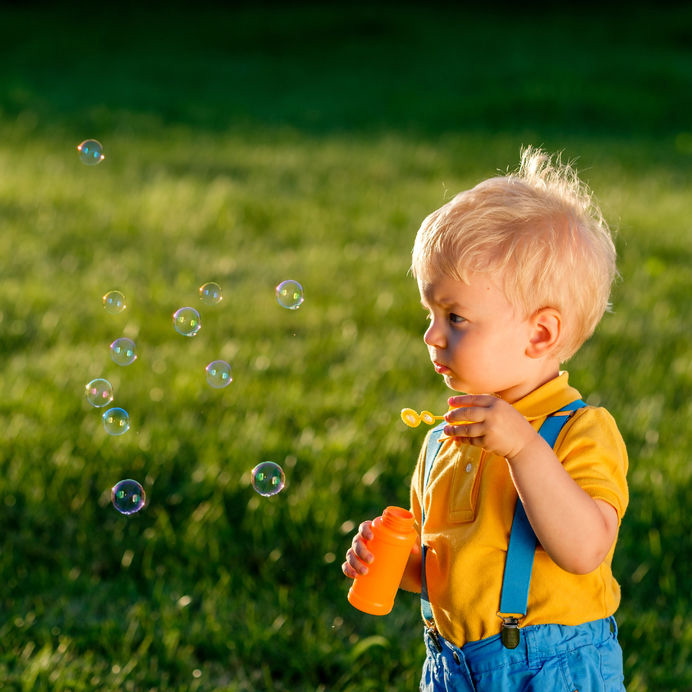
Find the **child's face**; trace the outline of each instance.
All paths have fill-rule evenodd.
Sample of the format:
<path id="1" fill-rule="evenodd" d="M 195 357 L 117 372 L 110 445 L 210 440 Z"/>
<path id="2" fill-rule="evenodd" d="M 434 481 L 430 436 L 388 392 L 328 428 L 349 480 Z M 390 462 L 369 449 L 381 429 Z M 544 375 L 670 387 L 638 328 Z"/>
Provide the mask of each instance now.
<path id="1" fill-rule="evenodd" d="M 418 280 L 422 305 L 429 313 L 430 324 L 424 336 L 435 370 L 444 377 L 445 382 L 451 389 L 468 394 L 496 394 L 512 402 L 537 386 L 530 381 L 536 376 L 536 361 L 525 353 L 533 333 L 530 320 L 519 316 L 497 283 L 484 274 L 471 274 L 469 285 L 445 276 L 439 276 L 427 281 Z"/>

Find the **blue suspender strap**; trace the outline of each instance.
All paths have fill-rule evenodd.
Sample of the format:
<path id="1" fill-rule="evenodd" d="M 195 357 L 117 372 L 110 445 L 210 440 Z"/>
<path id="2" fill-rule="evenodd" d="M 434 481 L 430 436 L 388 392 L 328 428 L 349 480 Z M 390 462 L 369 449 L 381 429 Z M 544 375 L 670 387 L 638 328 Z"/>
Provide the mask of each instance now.
<path id="1" fill-rule="evenodd" d="M 507 648 L 515 648 L 519 642 L 518 620 L 526 614 L 532 567 L 535 553 L 536 538 L 520 499 L 517 500 L 509 543 L 503 580 L 500 605 L 498 615 L 503 618 L 502 641 Z M 582 400 L 576 400 L 547 417 L 538 432 L 550 446 L 554 447 L 560 432 L 573 411 L 586 406 Z"/>
<path id="2" fill-rule="evenodd" d="M 536 539 L 521 501 L 517 500 L 509 543 L 502 588 L 499 615 L 503 618 L 502 642 L 508 648 L 515 648 L 519 642 L 518 620 L 526 614 L 531 573 L 535 553 Z M 422 554 L 421 593 L 421 610 L 424 620 L 429 624 L 433 623 L 433 615 L 428 596 L 425 563 L 427 548 L 423 542 L 423 527 L 425 519 L 424 495 L 435 458 L 441 446 L 439 439 L 446 423 L 442 423 L 431 431 L 427 445 L 424 471 L 423 494 L 421 501 L 421 532 Z M 582 401 L 576 400 L 547 417 L 538 432 L 550 446 L 554 447 L 560 432 L 570 416 L 572 412 L 587 405 Z"/>
<path id="3" fill-rule="evenodd" d="M 432 430 L 427 442 L 423 482 L 423 493 L 421 499 L 421 555 L 422 559 L 421 578 L 421 610 L 424 620 L 428 623 L 432 623 L 433 619 L 432 610 L 428 599 L 427 584 L 425 565 L 425 560 L 427 548 L 423 541 L 423 527 L 425 518 L 424 495 L 432 468 L 434 460 L 441 446 L 440 438 L 447 422 L 443 422 Z"/>

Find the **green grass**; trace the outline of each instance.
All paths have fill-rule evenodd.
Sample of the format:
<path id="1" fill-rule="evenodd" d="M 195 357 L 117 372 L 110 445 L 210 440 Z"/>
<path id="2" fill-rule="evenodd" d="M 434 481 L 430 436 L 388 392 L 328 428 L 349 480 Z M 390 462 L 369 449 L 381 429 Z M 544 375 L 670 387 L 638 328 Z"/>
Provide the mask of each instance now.
<path id="1" fill-rule="evenodd" d="M 118 14 L 11 8 L 0 9 L 0 427 L 0 580 L 0 686 L 12 690 L 246 690 L 378 692 L 416 689 L 424 654 L 416 598 L 401 593 L 392 615 L 376 620 L 349 607 L 340 564 L 355 526 L 390 504 L 408 504 L 408 483 L 423 432 L 404 429 L 397 416 L 403 406 L 442 410 L 448 393 L 428 366 L 421 338 L 424 321 L 408 266 L 414 234 L 423 217 L 459 190 L 517 163 L 521 144 L 533 143 L 575 159 L 617 232 L 621 276 L 611 313 L 569 366 L 572 380 L 592 402 L 603 402 L 617 418 L 630 451 L 630 502 L 613 565 L 624 594 L 619 616 L 628 691 L 692 690 L 689 580 L 691 481 L 689 300 L 692 233 L 690 100 L 692 92 L 691 13 L 633 6 L 625 17 L 606 14 L 479 12 L 409 6 L 184 10 L 175 5 L 145 10 L 124 6 Z M 125 436 L 110 438 L 83 397 L 84 383 L 97 376 L 109 378 L 133 425 Z M 123 518 L 110 506 L 109 487 L 126 476 L 141 480 L 150 498 L 145 511 Z M 260 498 L 250 487 L 249 469 L 266 458 L 283 464 L 288 487 L 275 498 Z M 186 303 L 200 308 L 204 327 L 190 340 L 172 330 L 170 313 Z M 295 313 L 278 307 L 272 289 L 287 277 L 305 286 L 305 304 Z M 221 357 L 232 363 L 235 381 L 225 390 L 211 390 L 203 379 L 206 362 Z M 140 358 L 126 369 L 111 363 L 107 344 L 121 334 L 136 340 Z M 74 147 L 88 136 L 102 139 L 107 159 L 94 169 L 81 166 Z M 210 279 L 222 284 L 225 300 L 215 308 L 200 304 L 196 289 Z M 112 287 L 125 292 L 129 308 L 121 315 L 107 315 L 99 300 Z"/>

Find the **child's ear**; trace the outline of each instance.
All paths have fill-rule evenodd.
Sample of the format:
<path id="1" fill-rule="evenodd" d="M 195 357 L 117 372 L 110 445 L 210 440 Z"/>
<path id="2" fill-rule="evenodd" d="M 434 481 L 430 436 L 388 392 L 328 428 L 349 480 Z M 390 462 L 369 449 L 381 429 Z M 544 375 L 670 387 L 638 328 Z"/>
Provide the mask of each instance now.
<path id="1" fill-rule="evenodd" d="M 562 322 L 560 312 L 553 308 L 542 308 L 538 310 L 529 318 L 531 327 L 531 335 L 526 351 L 526 355 L 532 358 L 540 358 L 550 354 L 557 344 L 561 334 Z"/>

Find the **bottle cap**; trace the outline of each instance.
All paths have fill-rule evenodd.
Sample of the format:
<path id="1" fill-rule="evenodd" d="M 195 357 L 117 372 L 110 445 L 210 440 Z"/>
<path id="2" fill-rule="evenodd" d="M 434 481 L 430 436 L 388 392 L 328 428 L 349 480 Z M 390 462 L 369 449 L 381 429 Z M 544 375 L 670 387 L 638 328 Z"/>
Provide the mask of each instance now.
<path id="1" fill-rule="evenodd" d="M 414 523 L 414 517 L 411 512 L 402 508 L 394 506 L 389 506 L 384 509 L 382 516 L 383 524 L 394 531 L 405 533 L 412 530 Z"/>

